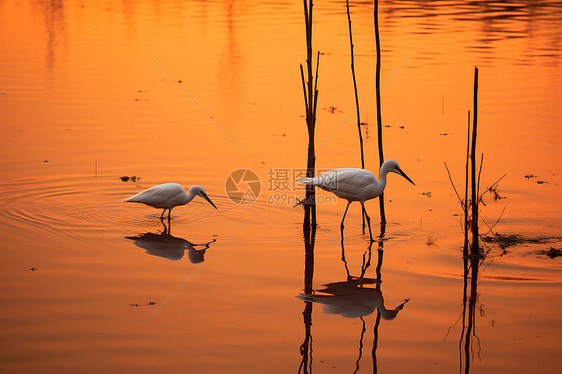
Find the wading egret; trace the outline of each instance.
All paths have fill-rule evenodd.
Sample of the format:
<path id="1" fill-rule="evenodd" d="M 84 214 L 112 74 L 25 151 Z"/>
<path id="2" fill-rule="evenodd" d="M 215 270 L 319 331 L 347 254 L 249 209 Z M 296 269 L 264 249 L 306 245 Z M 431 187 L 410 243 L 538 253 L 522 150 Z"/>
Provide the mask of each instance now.
<path id="1" fill-rule="evenodd" d="M 171 211 L 174 207 L 184 205 L 190 202 L 196 196 L 200 196 L 212 205 L 216 210 L 217 208 L 207 195 L 205 191 L 201 186 L 195 185 L 191 187 L 187 194 L 181 185 L 176 183 L 167 183 L 154 186 L 122 201 L 125 202 L 131 202 L 142 203 L 158 209 L 164 209 L 160 218 L 162 221 L 165 211 L 168 210 L 168 220 L 170 219 Z"/>
<path id="2" fill-rule="evenodd" d="M 355 201 L 359 201 L 363 207 L 369 228 L 370 237 L 372 238 L 370 223 L 370 218 L 367 214 L 364 205 L 365 201 L 375 198 L 381 195 L 386 185 L 386 179 L 388 172 L 396 173 L 402 176 L 410 182 L 415 185 L 415 184 L 401 169 L 397 161 L 393 160 L 387 160 L 383 164 L 380 170 L 379 181 L 373 173 L 365 169 L 347 168 L 334 169 L 326 172 L 319 176 L 312 178 L 301 178 L 298 183 L 313 185 L 333 193 L 337 196 L 348 201 L 340 226 L 343 238 L 344 220 L 351 202 Z"/>

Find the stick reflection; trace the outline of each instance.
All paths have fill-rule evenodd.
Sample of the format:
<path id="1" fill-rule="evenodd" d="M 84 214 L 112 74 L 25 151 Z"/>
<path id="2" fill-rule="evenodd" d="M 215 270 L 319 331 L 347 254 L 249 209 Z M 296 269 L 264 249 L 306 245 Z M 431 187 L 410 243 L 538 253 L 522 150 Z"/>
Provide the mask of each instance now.
<path id="1" fill-rule="evenodd" d="M 298 372 L 301 373 L 312 373 L 312 354 L 313 350 L 312 345 L 313 340 L 311 326 L 312 328 L 312 317 L 313 303 L 309 301 L 306 301 L 303 313 L 303 319 L 305 330 L 305 337 L 303 342 L 300 347 L 301 363 Z M 304 282 L 304 290 L 305 294 L 311 294 L 313 290 L 314 253 L 315 238 L 316 232 L 316 224 L 311 224 L 310 223 L 303 225 L 303 231 L 305 247 L 305 259 Z"/>
<path id="2" fill-rule="evenodd" d="M 463 310 L 461 315 L 462 323 L 462 329 L 459 341 L 459 372 L 467 374 L 470 372 L 470 368 L 474 355 L 474 343 L 477 342 L 478 357 L 480 354 L 480 342 L 476 332 L 476 306 L 478 299 L 477 285 L 478 279 L 478 272 L 481 261 L 480 257 L 465 257 L 463 258 L 464 274 L 463 299 Z"/>

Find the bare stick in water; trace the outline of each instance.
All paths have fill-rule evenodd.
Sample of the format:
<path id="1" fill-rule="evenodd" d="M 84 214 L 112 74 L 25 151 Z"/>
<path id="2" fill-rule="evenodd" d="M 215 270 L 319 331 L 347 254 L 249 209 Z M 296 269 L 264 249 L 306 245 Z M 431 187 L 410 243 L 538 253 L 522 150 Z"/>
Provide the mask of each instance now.
<path id="1" fill-rule="evenodd" d="M 356 110 L 356 115 L 360 149 L 361 163 L 361 168 L 364 169 L 365 168 L 364 155 L 363 140 L 362 135 L 360 115 L 360 109 L 357 86 L 355 70 L 354 57 L 354 47 L 352 33 L 352 26 L 349 3 L 349 0 L 346 0 L 346 5 L 348 20 L 349 32 L 350 46 L 351 64 L 351 68 L 354 90 Z M 362 232 L 365 233 L 365 215 L 366 213 L 364 209 L 362 209 Z"/>
<path id="2" fill-rule="evenodd" d="M 306 176 L 310 178 L 314 177 L 315 171 L 315 154 L 314 137 L 316 118 L 316 112 L 318 93 L 317 87 L 319 60 L 319 52 L 317 56 L 316 71 L 313 76 L 312 46 L 313 14 L 313 0 L 303 0 L 306 31 L 307 57 L 307 76 L 306 81 L 302 64 L 301 67 L 301 76 L 304 93 L 304 97 L 306 109 L 306 120 L 309 139 L 307 161 L 307 169 Z M 306 193 L 306 198 L 304 204 L 305 212 L 303 226 L 316 226 L 315 191 L 314 186 L 307 186 Z"/>
<path id="3" fill-rule="evenodd" d="M 475 157 L 476 151 L 477 127 L 477 103 L 478 81 L 478 68 L 475 66 L 474 81 L 473 114 L 472 136 L 471 147 L 471 179 L 472 197 L 471 201 L 472 205 L 472 230 L 473 239 L 471 249 L 472 255 L 479 255 L 478 217 L 478 196 L 476 176 L 476 161 Z"/>
<path id="4" fill-rule="evenodd" d="M 377 57 L 376 62 L 376 96 L 377 118 L 378 138 L 379 160 L 379 166 L 382 166 L 384 159 L 383 151 L 382 130 L 381 98 L 380 85 L 381 56 L 378 17 L 378 0 L 374 0 L 374 22 L 376 46 L 376 53 Z M 380 209 L 381 223 L 385 224 L 386 222 L 384 207 L 384 196 L 382 193 L 379 197 Z"/>

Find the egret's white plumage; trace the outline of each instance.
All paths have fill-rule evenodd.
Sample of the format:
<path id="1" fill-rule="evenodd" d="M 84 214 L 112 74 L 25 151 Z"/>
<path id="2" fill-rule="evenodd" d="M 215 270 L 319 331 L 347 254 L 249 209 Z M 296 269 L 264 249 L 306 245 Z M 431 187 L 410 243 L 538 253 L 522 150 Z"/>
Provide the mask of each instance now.
<path id="1" fill-rule="evenodd" d="M 379 179 L 377 179 L 373 173 L 365 169 L 347 168 L 334 169 L 326 172 L 319 176 L 312 178 L 300 178 L 299 183 L 307 184 L 316 186 L 333 193 L 340 198 L 349 200 L 340 226 L 343 234 L 343 224 L 350 204 L 354 201 L 359 201 L 364 208 L 365 201 L 378 197 L 382 194 L 386 185 L 388 173 L 396 173 L 402 176 L 410 182 L 415 185 L 413 181 L 402 171 L 397 161 L 393 160 L 387 160 L 383 164 L 380 170 Z M 366 217 L 369 223 L 370 219 L 365 210 Z M 369 230 L 371 235 L 371 229 L 369 224 Z"/>
<path id="2" fill-rule="evenodd" d="M 190 202 L 195 196 L 199 196 L 209 202 L 213 207 L 217 208 L 207 195 L 205 191 L 201 186 L 195 185 L 191 187 L 187 194 L 181 185 L 176 183 L 167 183 L 158 185 L 152 187 L 126 199 L 122 200 L 124 202 L 131 202 L 142 203 L 158 209 L 163 209 L 161 219 L 162 219 L 166 210 L 168 210 L 168 220 L 170 217 L 171 211 L 174 207 L 184 205 Z"/>

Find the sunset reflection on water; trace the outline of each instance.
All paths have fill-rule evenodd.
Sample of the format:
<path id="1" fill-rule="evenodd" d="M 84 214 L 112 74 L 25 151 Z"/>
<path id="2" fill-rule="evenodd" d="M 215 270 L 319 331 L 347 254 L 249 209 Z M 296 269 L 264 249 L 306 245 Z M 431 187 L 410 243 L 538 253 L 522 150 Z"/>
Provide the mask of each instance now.
<path id="1" fill-rule="evenodd" d="M 302 3 L 237 1 L 7 1 L 0 2 L 0 221 L 3 226 L 0 252 L 4 270 L 0 324 L 0 367 L 5 373 L 26 372 L 295 372 L 307 366 L 311 371 L 372 372 L 375 365 L 382 372 L 450 372 L 459 369 L 463 303 L 464 268 L 459 206 L 443 165 L 446 161 L 458 186 L 464 177 L 467 113 L 471 108 L 474 65 L 480 68 L 478 153 L 483 153 L 482 190 L 507 173 L 497 188 L 501 199 L 484 196 L 481 227 L 486 232 L 506 209 L 493 231 L 521 241 L 503 248 L 492 242 L 489 255 L 479 266 L 473 301 L 476 338 L 470 369 L 475 373 L 550 372 L 559 367 L 561 263 L 544 252 L 561 248 L 560 129 L 562 85 L 560 31 L 561 5 L 557 2 L 381 1 L 382 111 L 386 157 L 396 159 L 416 183 L 416 187 L 393 174 L 385 192 L 388 224 L 380 250 L 378 241 L 370 248 L 361 233 L 360 205 L 351 205 L 346 221 L 345 251 L 340 244 L 339 222 L 346 203 L 321 190 L 312 261 L 306 256 L 301 207 L 292 207 L 305 193 L 293 182 L 306 165 L 307 136 L 299 66 L 306 59 Z M 320 51 L 316 145 L 318 170 L 360 166 L 345 1 L 316 2 L 313 49 Z M 355 57 L 367 169 L 379 175 L 374 94 L 374 46 L 372 2 L 351 1 Z M 158 209 L 121 203 L 124 198 L 165 181 L 204 186 L 219 210 L 200 200 L 174 209 L 170 228 L 161 225 Z M 256 172 L 262 185 L 258 198 L 250 204 L 233 203 L 224 187 L 229 175 L 240 168 Z M 314 290 L 328 291 L 314 303 L 294 297 Z M 394 319 L 377 319 L 377 310 L 392 310 L 402 307 Z M 349 299 L 369 308 L 370 313 L 344 309 Z M 379 202 L 366 203 L 376 227 Z M 369 285 L 357 281 L 362 272 Z M 368 268 L 362 259 L 372 255 Z"/>

